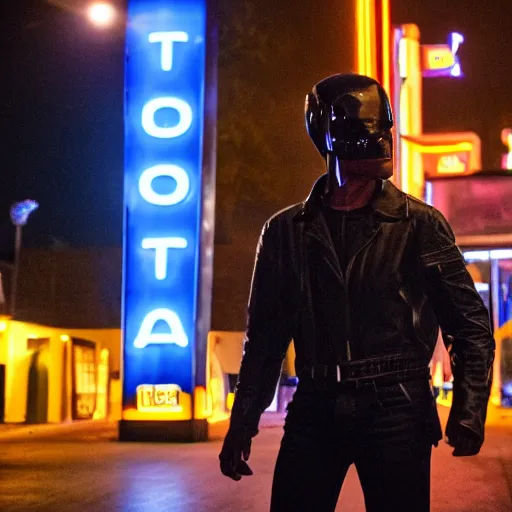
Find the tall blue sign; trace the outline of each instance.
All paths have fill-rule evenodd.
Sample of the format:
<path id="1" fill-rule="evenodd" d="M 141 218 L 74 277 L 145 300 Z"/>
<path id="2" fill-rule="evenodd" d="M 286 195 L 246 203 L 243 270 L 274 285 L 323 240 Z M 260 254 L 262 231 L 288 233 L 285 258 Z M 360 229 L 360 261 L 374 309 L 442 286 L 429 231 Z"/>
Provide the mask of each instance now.
<path id="1" fill-rule="evenodd" d="M 212 244 L 213 224 L 212 220 L 214 191 L 211 181 L 204 181 L 204 160 L 207 17 L 206 0 L 130 0 L 126 43 L 125 164 L 125 198 L 123 305 L 123 421 L 188 420 L 193 418 L 193 400 L 197 369 L 196 352 L 203 355 L 204 332 L 198 330 L 198 323 L 203 325 L 210 312 L 201 311 L 201 303 L 210 300 L 201 290 L 205 285 L 210 296 L 211 261 L 205 259 L 204 243 Z"/>

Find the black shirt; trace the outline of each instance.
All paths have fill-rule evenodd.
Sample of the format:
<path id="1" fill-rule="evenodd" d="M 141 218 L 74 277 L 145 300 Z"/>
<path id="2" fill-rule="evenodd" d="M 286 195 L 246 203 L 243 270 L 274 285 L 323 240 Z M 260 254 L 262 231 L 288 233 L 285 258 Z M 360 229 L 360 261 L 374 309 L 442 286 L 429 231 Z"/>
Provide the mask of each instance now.
<path id="1" fill-rule="evenodd" d="M 350 260 L 357 251 L 364 243 L 367 237 L 365 236 L 369 221 L 372 212 L 371 203 L 361 208 L 348 211 L 335 210 L 327 206 L 323 206 L 323 212 L 338 259 L 343 274 L 345 274 Z"/>

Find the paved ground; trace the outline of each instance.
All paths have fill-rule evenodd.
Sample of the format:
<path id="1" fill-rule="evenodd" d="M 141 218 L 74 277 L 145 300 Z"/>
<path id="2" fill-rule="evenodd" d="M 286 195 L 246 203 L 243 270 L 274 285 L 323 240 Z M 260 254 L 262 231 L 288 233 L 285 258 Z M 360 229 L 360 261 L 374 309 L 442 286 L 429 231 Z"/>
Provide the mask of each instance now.
<path id="1" fill-rule="evenodd" d="M 279 423 L 266 420 L 266 426 L 254 442 L 252 466 L 256 475 L 236 483 L 221 476 L 216 462 L 221 441 L 193 445 L 122 444 L 115 441 L 115 424 L 99 423 L 57 428 L 16 429 L 0 428 L 0 511 L 38 511 L 60 512 L 75 511 L 180 512 L 267 511 L 273 466 L 281 433 Z M 455 459 L 446 444 L 435 450 L 433 462 L 433 497 L 432 512 L 512 512 L 512 419 L 501 419 L 496 414 L 488 428 L 488 439 L 483 451 L 477 458 Z M 363 500 L 355 471 L 351 471 L 345 484 L 337 511 L 364 512 Z"/>

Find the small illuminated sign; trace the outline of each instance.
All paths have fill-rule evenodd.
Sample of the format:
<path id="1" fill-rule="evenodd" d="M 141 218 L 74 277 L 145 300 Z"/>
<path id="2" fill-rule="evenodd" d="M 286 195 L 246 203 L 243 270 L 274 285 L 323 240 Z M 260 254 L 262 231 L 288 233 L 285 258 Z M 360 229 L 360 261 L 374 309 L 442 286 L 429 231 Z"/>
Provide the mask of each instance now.
<path id="1" fill-rule="evenodd" d="M 460 46 L 464 41 L 464 37 L 460 34 L 455 32 L 450 34 L 448 44 L 426 45 L 421 45 L 422 73 L 424 77 L 441 77 L 445 76 L 460 77 L 462 76 L 461 68 L 459 59 L 457 55 Z"/>
<path id="2" fill-rule="evenodd" d="M 171 412 L 181 412 L 183 408 L 180 406 L 180 395 L 181 389 L 179 386 L 172 384 L 164 384 L 158 385 L 145 384 L 137 386 L 137 410 L 141 412 L 156 412 L 160 411 Z"/>
<path id="3" fill-rule="evenodd" d="M 459 155 L 455 154 L 456 155 L 444 155 L 440 157 L 437 166 L 437 172 L 441 174 L 447 174 L 445 173 L 453 174 L 457 174 L 464 173 L 466 170 L 467 164 Z"/>
<path id="4" fill-rule="evenodd" d="M 452 67 L 455 63 L 455 60 L 450 48 L 446 45 L 432 45 L 424 47 L 424 52 L 426 64 L 425 69 L 432 71 L 445 70 Z"/>
<path id="5" fill-rule="evenodd" d="M 469 152 L 458 152 L 454 153 L 425 153 L 422 155 L 423 159 L 424 170 L 426 177 L 432 177 L 446 175 L 457 175 L 470 173 L 469 160 Z"/>
<path id="6" fill-rule="evenodd" d="M 179 400 L 180 394 L 192 395 L 194 391 L 196 333 L 198 290 L 200 278 L 200 246 L 202 223 L 202 157 L 204 122 L 206 38 L 206 0 L 129 0 L 126 43 L 125 160 L 125 193 L 123 324 L 123 410 L 144 412 L 181 411 Z M 192 410 L 183 412 L 192 417 Z"/>

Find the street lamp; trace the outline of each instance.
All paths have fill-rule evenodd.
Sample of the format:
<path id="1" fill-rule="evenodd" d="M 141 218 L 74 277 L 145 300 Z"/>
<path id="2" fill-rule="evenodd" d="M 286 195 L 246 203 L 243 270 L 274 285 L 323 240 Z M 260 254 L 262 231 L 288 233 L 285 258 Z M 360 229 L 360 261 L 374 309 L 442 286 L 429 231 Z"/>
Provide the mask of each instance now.
<path id="1" fill-rule="evenodd" d="M 87 10 L 87 16 L 90 22 L 100 28 L 106 28 L 112 26 L 115 21 L 117 17 L 117 13 L 115 7 L 109 3 L 98 2 L 90 5 Z"/>
<path id="2" fill-rule="evenodd" d="M 26 224 L 31 213 L 37 209 L 39 205 L 35 200 L 26 200 L 25 201 L 14 203 L 11 208 L 10 213 L 11 221 L 16 228 L 15 247 L 15 256 L 11 295 L 11 316 L 14 317 L 17 285 L 19 269 L 19 262 L 22 234 L 22 227 Z"/>

